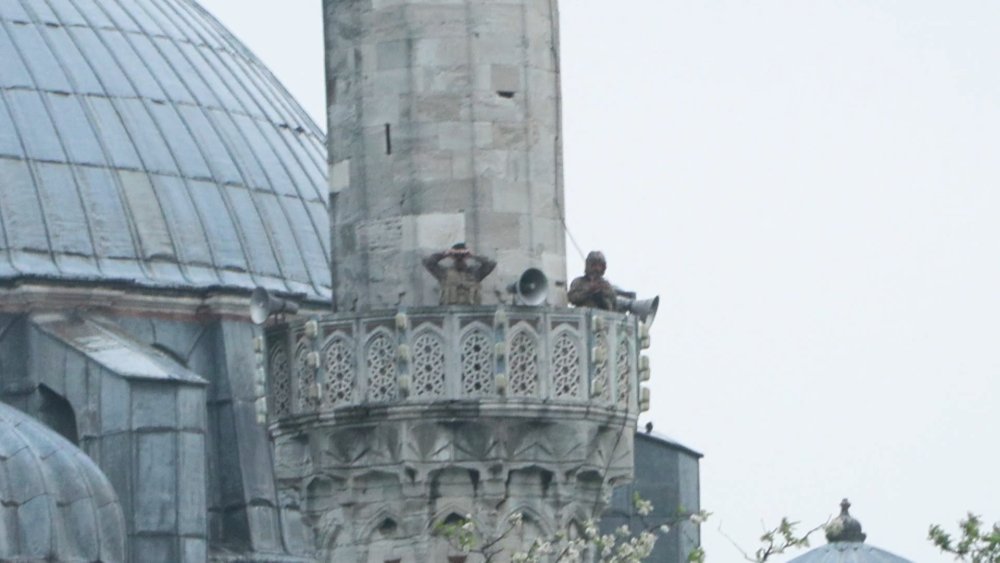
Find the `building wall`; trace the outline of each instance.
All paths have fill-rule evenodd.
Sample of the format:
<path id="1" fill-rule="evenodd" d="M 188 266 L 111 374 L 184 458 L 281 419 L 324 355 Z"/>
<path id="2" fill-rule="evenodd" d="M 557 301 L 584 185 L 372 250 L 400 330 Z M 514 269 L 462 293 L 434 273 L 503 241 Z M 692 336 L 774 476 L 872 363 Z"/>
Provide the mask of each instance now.
<path id="1" fill-rule="evenodd" d="M 700 510 L 699 454 L 675 443 L 641 432 L 636 434 L 635 447 L 635 479 L 632 483 L 616 488 L 613 495 L 611 506 L 602 519 L 601 526 L 602 533 L 611 533 L 622 525 L 629 526 L 633 534 L 665 522 L 677 520 L 680 515 L 693 513 Z M 649 561 L 659 563 L 682 563 L 687 561 L 688 554 L 701 543 L 699 527 L 689 521 L 683 521 L 673 526 L 668 534 L 660 535 Z M 650 515 L 643 517 L 636 513 L 633 500 L 636 494 L 653 504 L 654 510 Z"/>
<path id="2" fill-rule="evenodd" d="M 265 555 L 268 561 L 301 560 L 288 556 L 275 492 L 270 440 L 264 427 L 257 422 L 254 403 L 255 339 L 259 329 L 246 322 L 213 317 L 176 319 L 165 315 L 121 314 L 100 316 L 54 313 L 0 314 L 0 398 L 71 436 L 109 478 L 121 500 L 129 534 L 129 561 L 146 563 L 205 562 L 210 556 L 228 560 Z"/>
<path id="3" fill-rule="evenodd" d="M 423 0 L 364 2 L 324 1 L 327 55 L 330 177 L 332 200 L 334 283 L 338 310 L 349 311 L 438 304 L 437 285 L 421 265 L 421 258 L 461 241 L 499 263 L 496 271 L 483 282 L 483 303 L 494 303 L 506 296 L 506 287 L 530 266 L 540 268 L 556 283 L 565 281 L 565 238 L 563 226 L 562 153 L 557 2 L 550 0 L 461 0 L 455 1 Z M 565 304 L 565 292 L 554 291 L 550 303 Z"/>

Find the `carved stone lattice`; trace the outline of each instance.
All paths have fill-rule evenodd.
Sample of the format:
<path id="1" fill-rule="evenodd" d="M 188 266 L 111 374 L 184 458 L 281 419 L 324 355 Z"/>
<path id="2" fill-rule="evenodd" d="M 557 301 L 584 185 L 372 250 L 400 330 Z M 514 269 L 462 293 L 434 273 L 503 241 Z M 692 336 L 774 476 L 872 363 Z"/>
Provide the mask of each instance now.
<path id="1" fill-rule="evenodd" d="M 539 367 L 537 339 L 526 331 L 520 331 L 511 340 L 508 355 L 508 365 L 510 385 L 510 392 L 511 396 L 533 397 L 538 395 Z"/>
<path id="2" fill-rule="evenodd" d="M 325 347 L 323 355 L 324 377 L 324 393 L 323 402 L 324 406 L 336 406 L 352 401 L 355 384 L 355 355 L 352 343 L 348 339 L 341 336 L 334 336 Z"/>
<path id="3" fill-rule="evenodd" d="M 298 386 L 298 406 L 300 412 L 308 412 L 317 410 L 319 406 L 319 398 L 316 374 L 316 369 L 308 363 L 309 347 L 305 339 L 300 339 L 296 346 L 295 357 L 295 376 Z"/>
<path id="4" fill-rule="evenodd" d="M 619 336 L 617 344 L 616 362 L 617 376 L 617 403 L 623 406 L 628 406 L 628 401 L 631 390 L 629 382 L 630 380 L 629 376 L 631 369 L 628 332 L 624 330 L 619 330 Z"/>
<path id="5" fill-rule="evenodd" d="M 608 357 L 609 349 L 607 329 L 602 329 L 594 336 L 595 347 L 604 354 L 600 361 L 595 363 L 594 370 L 593 389 L 594 396 L 609 402 L 611 396 L 609 371 L 610 360 Z"/>
<path id="6" fill-rule="evenodd" d="M 272 406 L 272 411 L 275 416 L 283 416 L 289 414 L 291 407 L 291 387 L 290 374 L 287 354 L 283 348 L 278 348 L 271 353 L 269 369 Z"/>
<path id="7" fill-rule="evenodd" d="M 577 342 L 569 333 L 563 332 L 555 341 L 552 354 L 552 373 L 554 389 L 554 394 L 557 398 L 572 397 L 579 397 L 581 384 L 580 354 Z"/>
<path id="8" fill-rule="evenodd" d="M 492 340 L 484 330 L 476 330 L 469 333 L 462 339 L 461 346 L 462 385 L 465 396 L 479 396 L 492 394 L 494 386 L 493 382 L 494 378 L 493 351 Z"/>
<path id="9" fill-rule="evenodd" d="M 444 346 L 441 336 L 427 330 L 415 338 L 413 342 L 413 359 L 412 363 L 413 375 L 413 396 L 420 398 L 430 398 L 443 396 L 445 391 L 445 359 Z"/>
<path id="10" fill-rule="evenodd" d="M 373 402 L 383 402 L 395 400 L 397 396 L 396 349 L 389 336 L 383 333 L 379 333 L 368 342 L 366 353 L 368 377 L 368 399 Z"/>

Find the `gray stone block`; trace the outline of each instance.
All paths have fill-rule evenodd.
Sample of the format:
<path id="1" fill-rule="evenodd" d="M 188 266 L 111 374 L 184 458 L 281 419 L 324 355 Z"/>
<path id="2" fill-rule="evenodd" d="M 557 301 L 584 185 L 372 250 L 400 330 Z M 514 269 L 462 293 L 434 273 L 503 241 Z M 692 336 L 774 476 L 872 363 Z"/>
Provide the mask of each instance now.
<path id="1" fill-rule="evenodd" d="M 131 426 L 132 430 L 177 428 L 177 397 L 175 384 L 153 383 L 144 383 L 134 383 L 131 387 Z"/>
<path id="2" fill-rule="evenodd" d="M 470 33 L 481 34 L 495 32 L 499 29 L 510 30 L 512 36 L 520 36 L 525 16 L 526 4 L 530 6 L 531 2 L 519 1 L 521 2 L 468 2 L 469 18 L 471 25 Z"/>
<path id="3" fill-rule="evenodd" d="M 64 397 L 77 408 L 81 406 L 95 411 L 99 409 L 99 396 L 95 393 L 91 394 L 90 390 L 87 363 L 86 359 L 81 355 L 75 352 L 71 352 L 66 355 L 66 362 L 63 368 L 65 375 L 65 392 Z M 94 386 L 94 392 L 98 388 Z"/>
<path id="4" fill-rule="evenodd" d="M 490 86 L 494 92 L 507 92 L 516 95 L 522 91 L 523 87 L 520 67 L 512 65 L 495 64 L 491 66 L 491 79 Z"/>
<path id="5" fill-rule="evenodd" d="M 53 522 L 51 516 L 55 511 L 55 504 L 52 498 L 46 495 L 39 495 L 17 508 L 17 517 L 20 523 L 19 530 L 20 555 L 31 558 L 49 558 L 56 552 L 53 543 Z"/>
<path id="6" fill-rule="evenodd" d="M 417 122 L 432 122 L 468 120 L 472 113 L 472 106 L 468 97 L 453 93 L 444 93 L 442 94 L 423 94 L 414 97 L 412 119 Z"/>
<path id="7" fill-rule="evenodd" d="M 493 209 L 498 212 L 509 212 L 514 213 L 523 212 L 530 203 L 530 192 L 529 187 L 526 183 L 520 182 L 513 182 L 502 179 L 491 179 L 482 181 L 483 188 L 491 193 L 493 205 Z"/>
<path id="8" fill-rule="evenodd" d="M 245 500 L 243 493 L 243 479 L 241 469 L 240 451 L 238 446 L 236 425 L 231 402 L 219 405 L 215 410 L 214 416 L 216 423 L 214 431 L 216 447 L 211 451 L 215 460 L 216 468 L 213 474 L 218 482 L 217 497 L 213 494 L 213 505 L 219 508 L 242 504 Z"/>
<path id="9" fill-rule="evenodd" d="M 411 43 L 407 40 L 379 42 L 376 48 L 377 69 L 380 71 L 391 69 L 398 69 L 407 67 L 411 56 Z"/>
<path id="10" fill-rule="evenodd" d="M 106 434 L 128 430 L 130 426 L 131 396 L 128 382 L 118 376 L 105 373 L 106 375 L 94 381 L 100 390 L 100 422 L 101 432 Z"/>
<path id="11" fill-rule="evenodd" d="M 103 505 L 98 509 L 99 515 L 99 538 L 101 561 L 116 562 L 125 560 L 126 545 L 124 540 L 126 527 L 122 513 L 117 503 Z"/>
<path id="12" fill-rule="evenodd" d="M 131 499 L 133 476 L 133 437 L 131 433 L 124 432 L 102 437 L 100 450 L 101 454 L 99 465 L 107 476 L 119 498 L 124 499 Z M 97 503 L 102 506 L 113 503 L 115 498 L 97 498 Z M 104 488 L 97 487 L 95 483 L 91 483 L 91 490 L 100 491 Z M 129 504 L 125 503 L 125 511 L 129 512 Z"/>
<path id="13" fill-rule="evenodd" d="M 295 554 L 302 554 L 311 551 L 312 547 L 310 539 L 311 534 L 303 522 L 300 511 L 296 508 L 283 508 L 280 512 L 280 520 L 282 527 L 282 535 L 289 551 Z"/>
<path id="14" fill-rule="evenodd" d="M 18 437 L 16 428 L 10 425 L 0 425 L 0 458 L 9 458 L 16 454 L 18 451 L 27 447 L 23 440 Z"/>
<path id="15" fill-rule="evenodd" d="M 240 471 L 243 481 L 243 498 L 247 501 L 258 500 L 274 504 L 275 496 L 269 440 L 263 428 L 257 423 L 255 405 L 251 403 L 238 402 L 233 405 L 236 439 L 234 444 L 238 449 Z"/>
<path id="16" fill-rule="evenodd" d="M 438 36 L 416 39 L 414 43 L 413 70 L 418 70 L 422 68 L 438 68 L 461 67 L 468 64 L 468 52 L 469 38 L 465 36 Z"/>
<path id="17" fill-rule="evenodd" d="M 226 544 L 251 547 L 252 538 L 244 505 L 240 505 L 219 510 L 212 515 L 212 537 L 223 539 Z"/>
<path id="18" fill-rule="evenodd" d="M 29 349 L 28 331 L 25 319 L 19 316 L 5 315 L 0 321 L 0 326 L 6 327 L 0 342 L 0 358 L 2 358 L 4 371 L 3 376 L 0 380 L 0 385 L 5 393 L 16 393 L 22 391 L 30 383 L 27 362 L 30 355 L 24 352 Z"/>
<path id="19" fill-rule="evenodd" d="M 452 153 L 448 151 L 428 151 L 411 153 L 409 161 L 395 161 L 393 167 L 393 171 L 397 178 L 408 177 L 420 178 L 424 182 L 432 183 L 442 181 L 448 181 L 452 179 Z"/>
<path id="20" fill-rule="evenodd" d="M 421 69 L 413 73 L 413 79 L 415 83 L 415 92 L 420 93 L 441 93 L 470 90 L 474 79 L 465 68 L 444 67 L 438 66 L 430 68 Z"/>
<path id="21" fill-rule="evenodd" d="M 174 532 L 177 524 L 177 485 L 175 433 L 153 433 L 137 434 L 137 470 L 136 474 L 133 519 L 135 532 Z"/>
<path id="22" fill-rule="evenodd" d="M 201 337 L 191 352 L 188 362 L 188 368 L 203 377 L 209 382 L 208 393 L 209 400 L 228 398 L 228 389 L 220 385 L 218 374 L 219 368 L 217 355 L 218 351 L 217 326 L 213 325 L 206 328 L 206 334 Z"/>
<path id="23" fill-rule="evenodd" d="M 79 479 L 66 479 L 65 475 L 73 475 L 77 473 L 75 467 L 78 462 L 74 457 L 80 453 L 64 448 L 45 458 L 45 477 L 52 492 L 55 496 L 55 500 L 61 505 L 67 505 L 83 499 L 89 499 L 91 494 L 86 481 Z"/>
<path id="24" fill-rule="evenodd" d="M 79 557 L 84 557 L 91 561 L 96 561 L 100 559 L 100 536 L 97 528 L 99 521 L 94 519 L 94 506 L 89 497 L 68 505 L 58 505 L 58 509 L 62 513 L 61 517 L 63 522 L 73 524 L 64 527 L 64 534 L 63 539 L 67 545 L 60 546 L 60 550 L 64 553 L 72 553 Z"/>
<path id="25" fill-rule="evenodd" d="M 247 506 L 247 516 L 254 548 L 263 551 L 273 551 L 281 548 L 281 543 L 276 509 L 272 506 Z"/>
<path id="26" fill-rule="evenodd" d="M 14 553 L 18 546 L 19 535 L 16 524 L 17 520 L 17 507 L 0 504 L 0 553 Z"/>
<path id="27" fill-rule="evenodd" d="M 495 64 L 520 65 L 524 62 L 523 55 L 520 45 L 521 37 L 517 34 L 482 33 L 472 42 L 473 58 L 477 63 L 487 62 Z"/>
<path id="28" fill-rule="evenodd" d="M 229 321 L 224 321 L 219 324 L 219 333 L 221 349 L 224 370 L 220 370 L 219 377 L 223 377 L 230 390 L 230 398 L 237 400 L 254 400 L 255 392 L 253 376 L 256 367 L 253 349 L 253 340 L 255 336 L 254 328 L 252 324 Z"/>
<path id="29" fill-rule="evenodd" d="M 12 488 L 13 496 L 12 500 L 19 504 L 23 504 L 44 494 L 46 489 L 43 476 L 38 471 L 38 461 L 33 451 L 28 448 L 21 448 L 11 457 L 7 459 L 4 465 L 6 470 L 8 483 L 17 483 L 18 487 Z"/>
<path id="30" fill-rule="evenodd" d="M 470 153 L 463 153 L 455 156 L 452 160 L 452 167 L 451 176 L 455 179 L 471 179 L 475 178 L 475 167 Z"/>
<path id="31" fill-rule="evenodd" d="M 177 546 L 177 540 L 171 537 L 149 536 L 134 536 L 132 540 L 132 560 L 144 563 L 177 563 L 178 559 Z"/>
<path id="32" fill-rule="evenodd" d="M 182 556 L 181 561 L 184 563 L 204 563 L 207 559 L 207 543 L 204 539 L 196 538 L 182 538 Z"/>
<path id="33" fill-rule="evenodd" d="M 464 5 L 438 3 L 432 4 L 421 3 L 415 4 L 407 3 L 405 14 L 405 22 L 407 35 L 411 37 L 422 37 L 434 35 L 447 36 L 460 36 L 469 34 L 466 9 Z"/>
<path id="34" fill-rule="evenodd" d="M 178 521 L 178 531 L 182 534 L 203 537 L 207 536 L 207 515 L 205 462 L 206 454 L 203 434 L 186 432 L 178 434 L 178 451 L 177 464 L 178 486 L 177 504 L 179 512 Z"/>
<path id="35" fill-rule="evenodd" d="M 178 413 L 177 417 L 178 427 L 183 430 L 191 430 L 200 432 L 204 432 L 207 424 L 206 389 L 200 386 L 196 387 L 192 386 L 190 387 L 181 387 L 177 389 L 177 401 Z"/>
<path id="36" fill-rule="evenodd" d="M 210 405 L 207 414 L 209 423 L 205 434 L 206 456 L 206 487 L 207 493 L 206 502 L 208 507 L 218 506 L 220 502 L 220 489 L 219 482 L 222 478 L 223 473 L 221 472 L 218 458 L 219 454 L 220 445 L 216 431 L 217 427 L 217 415 L 218 405 Z"/>
<path id="37" fill-rule="evenodd" d="M 458 122 L 445 122 L 437 124 L 437 147 L 443 150 L 463 153 L 471 151 L 471 143 L 474 132 L 472 124 L 460 121 Z"/>

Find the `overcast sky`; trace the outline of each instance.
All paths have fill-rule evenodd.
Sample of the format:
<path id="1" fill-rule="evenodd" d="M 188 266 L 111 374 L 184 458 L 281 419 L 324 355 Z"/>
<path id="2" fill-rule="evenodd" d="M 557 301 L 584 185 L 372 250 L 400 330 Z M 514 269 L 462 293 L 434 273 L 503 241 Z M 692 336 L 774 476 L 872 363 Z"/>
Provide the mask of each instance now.
<path id="1" fill-rule="evenodd" d="M 763 521 L 772 525 L 786 514 L 814 526 L 835 513 L 841 497 L 849 497 L 871 543 L 918 562 L 948 561 L 924 540 L 930 522 L 952 526 L 968 509 L 1000 521 L 1000 54 L 1000 3 L 995 0 L 562 0 L 562 28 L 566 193 L 569 228 L 582 248 L 605 251 L 612 282 L 664 300 L 653 331 L 653 409 L 642 421 L 702 452 L 702 503 L 715 514 L 702 531 L 710 562 L 723 563 L 741 559 L 717 527 L 752 551 Z M 321 125 L 324 121 L 321 1 L 203 0 L 205 5 L 256 51 Z M 582 269 L 582 260 L 570 246 L 569 275 Z"/>

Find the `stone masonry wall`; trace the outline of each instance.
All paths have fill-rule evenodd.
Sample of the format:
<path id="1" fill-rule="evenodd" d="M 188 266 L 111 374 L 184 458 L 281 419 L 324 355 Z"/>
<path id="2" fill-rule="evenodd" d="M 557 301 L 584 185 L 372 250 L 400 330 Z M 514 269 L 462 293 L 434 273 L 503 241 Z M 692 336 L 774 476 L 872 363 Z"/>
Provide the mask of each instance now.
<path id="1" fill-rule="evenodd" d="M 422 257 L 460 242 L 500 262 L 496 271 L 484 281 L 483 304 L 509 298 L 503 292 L 527 267 L 540 267 L 555 284 L 566 281 L 563 230 L 557 13 L 555 0 L 375 0 L 371 2 L 324 1 L 326 23 L 330 162 L 331 202 L 336 309 L 343 311 L 438 304 L 437 285 L 420 263 Z M 565 303 L 564 291 L 556 291 L 549 301 L 556 306 Z"/>

